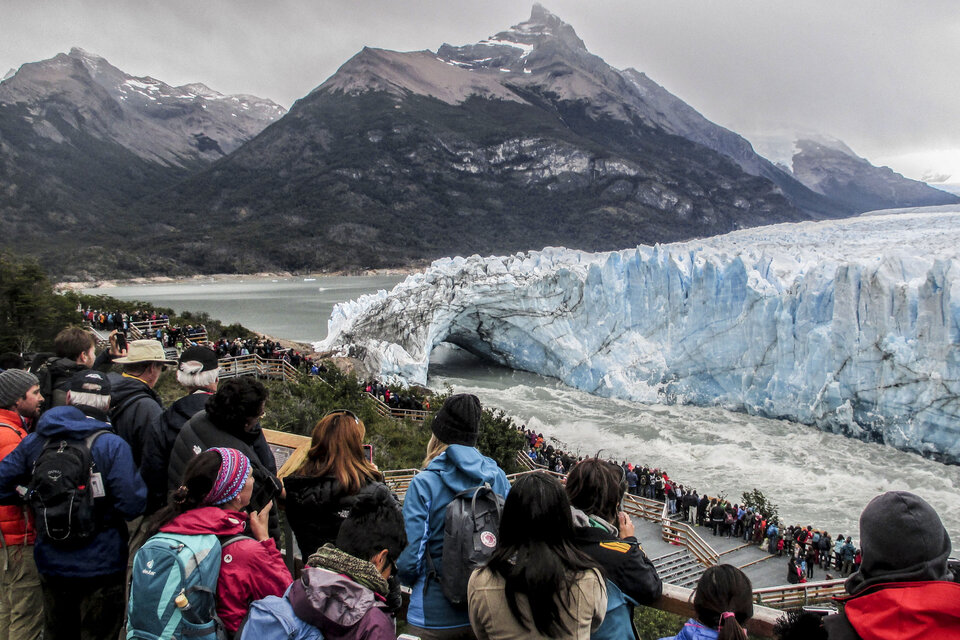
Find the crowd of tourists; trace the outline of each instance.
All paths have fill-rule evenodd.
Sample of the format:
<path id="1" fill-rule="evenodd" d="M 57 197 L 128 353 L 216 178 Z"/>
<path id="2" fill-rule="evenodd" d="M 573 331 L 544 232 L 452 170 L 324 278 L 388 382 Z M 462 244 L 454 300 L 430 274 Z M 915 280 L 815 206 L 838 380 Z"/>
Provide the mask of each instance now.
<path id="1" fill-rule="evenodd" d="M 411 393 L 402 393 L 395 390 L 375 379 L 370 379 L 364 386 L 366 392 L 386 404 L 392 409 L 402 410 L 423 411 L 430 411 L 430 402 L 429 397 L 421 398 Z"/>
<path id="2" fill-rule="evenodd" d="M 296 638 L 306 640 L 397 637 L 397 615 L 406 601 L 406 633 L 422 639 L 481 638 L 640 638 L 632 620 L 635 606 L 656 602 L 663 584 L 621 506 L 637 468 L 592 457 L 573 459 L 562 452 L 543 453 L 568 471 L 563 482 L 546 473 L 526 474 L 511 487 L 503 470 L 477 449 L 482 406 L 473 394 L 450 395 L 433 417 L 421 472 L 411 479 L 402 506 L 364 450 L 365 425 L 349 408 L 330 412 L 315 424 L 309 440 L 278 469 L 259 423 L 270 403 L 266 387 L 249 376 L 221 381 L 218 354 L 208 346 L 191 346 L 171 360 L 157 340 L 133 340 L 124 349 L 111 334 L 110 347 L 98 355 L 90 333 L 69 327 L 55 338 L 55 355 L 35 374 L 15 366 L 0 372 L 0 527 L 3 546 L 0 636 L 10 640 L 115 640 L 125 627 L 126 639 Z M 862 562 L 846 583 L 850 594 L 843 612 L 823 620 L 793 619 L 780 626 L 783 639 L 811 628 L 829 638 L 875 637 L 876 625 L 922 624 L 931 638 L 958 638 L 960 587 L 949 574 L 950 540 L 937 515 L 918 495 L 891 491 L 870 502 L 861 518 Z M 676 638 L 743 639 L 753 611 L 751 581 L 736 567 L 721 565 L 706 570 L 693 595 L 694 615 Z M 278 507 L 282 506 L 304 559 L 303 567 L 288 567 L 281 555 Z M 165 407 L 153 389 L 165 367 L 173 367 L 185 395 Z M 812 536 L 794 544 L 812 549 Z"/>

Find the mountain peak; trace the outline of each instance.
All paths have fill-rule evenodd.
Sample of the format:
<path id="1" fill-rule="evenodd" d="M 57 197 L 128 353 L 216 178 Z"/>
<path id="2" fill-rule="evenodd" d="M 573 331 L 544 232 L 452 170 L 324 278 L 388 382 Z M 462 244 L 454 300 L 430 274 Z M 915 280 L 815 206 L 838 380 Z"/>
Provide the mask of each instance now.
<path id="1" fill-rule="evenodd" d="M 442 45 L 436 54 L 443 60 L 471 70 L 486 69 L 519 71 L 523 68 L 527 74 L 531 56 L 537 58 L 537 53 L 546 50 L 558 51 L 569 50 L 575 55 L 588 54 L 585 46 L 572 27 L 538 3 L 533 5 L 530 18 L 477 43 L 462 46 Z"/>

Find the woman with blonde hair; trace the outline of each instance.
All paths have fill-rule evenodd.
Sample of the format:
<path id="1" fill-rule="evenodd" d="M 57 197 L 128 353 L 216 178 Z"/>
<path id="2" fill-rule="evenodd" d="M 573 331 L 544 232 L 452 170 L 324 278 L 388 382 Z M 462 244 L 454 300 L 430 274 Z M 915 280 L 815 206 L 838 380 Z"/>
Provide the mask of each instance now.
<path id="1" fill-rule="evenodd" d="M 446 509 L 458 493 L 486 484 L 497 494 L 506 497 L 510 483 L 495 461 L 481 454 L 476 448 L 479 433 L 481 406 L 477 397 L 469 394 L 456 394 L 447 399 L 431 423 L 432 434 L 423 471 L 413 478 L 404 498 L 403 511 L 408 543 L 396 563 L 401 584 L 411 587 L 410 603 L 407 612 L 408 632 L 425 640 L 457 640 L 475 638 L 466 608 L 454 606 L 445 596 L 440 582 L 444 569 L 442 560 Z"/>
<path id="2" fill-rule="evenodd" d="M 303 458 L 283 480 L 286 491 L 286 514 L 299 546 L 305 557 L 326 544 L 335 542 L 341 525 L 360 491 L 374 483 L 382 483 L 383 477 L 375 465 L 366 458 L 363 446 L 366 425 L 349 410 L 338 410 L 327 414 L 316 424 L 312 432 L 311 443 Z"/>

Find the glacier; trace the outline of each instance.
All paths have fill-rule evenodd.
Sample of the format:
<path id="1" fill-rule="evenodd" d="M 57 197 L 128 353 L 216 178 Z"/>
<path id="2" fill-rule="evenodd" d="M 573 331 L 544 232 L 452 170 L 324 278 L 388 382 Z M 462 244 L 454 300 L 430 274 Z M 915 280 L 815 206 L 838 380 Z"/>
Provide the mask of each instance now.
<path id="1" fill-rule="evenodd" d="M 589 393 L 637 401 L 714 406 L 803 423 L 956 463 L 960 462 L 960 206 L 947 206 L 874 212 L 842 220 L 759 227 L 699 240 L 600 253 L 551 248 L 508 256 L 444 258 L 395 286 L 336 306 L 328 322 L 328 337 L 314 345 L 317 351 L 357 357 L 372 374 L 393 382 L 425 384 L 432 348 L 448 342 L 496 363 L 552 377 Z"/>

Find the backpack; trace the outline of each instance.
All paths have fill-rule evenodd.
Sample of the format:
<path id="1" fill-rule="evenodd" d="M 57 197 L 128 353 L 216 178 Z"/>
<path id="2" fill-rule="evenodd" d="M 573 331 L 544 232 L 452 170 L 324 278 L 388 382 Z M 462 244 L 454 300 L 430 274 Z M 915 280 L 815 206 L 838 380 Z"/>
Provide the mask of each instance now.
<path id="1" fill-rule="evenodd" d="M 499 528 L 504 502 L 504 498 L 493 491 L 489 484 L 465 490 L 457 494 L 446 507 L 442 556 L 443 574 L 439 576 L 429 552 L 425 553 L 428 566 L 428 577 L 439 580 L 444 595 L 453 605 L 466 607 L 467 601 L 467 587 L 469 579 L 474 569 L 486 563 L 497 545 Z"/>
<path id="2" fill-rule="evenodd" d="M 223 548 L 245 536 L 232 537 L 222 544 L 216 535 L 191 535 L 161 532 L 149 538 L 137 552 L 133 561 L 127 613 L 127 640 L 180 640 L 188 637 L 194 640 L 217 640 L 226 637 L 222 625 L 216 614 L 216 600 L 215 595 Z M 186 600 L 187 606 L 182 608 L 176 602 L 181 594 Z"/>
<path id="3" fill-rule="evenodd" d="M 247 615 L 234 637 L 237 640 L 323 640 L 323 635 L 319 629 L 297 617 L 287 596 L 279 597 L 271 595 L 253 602 Z"/>
<path id="4" fill-rule="evenodd" d="M 94 503 L 95 498 L 102 496 L 105 488 L 90 451 L 96 439 L 108 431 L 98 430 L 81 439 L 48 438 L 34 463 L 26 498 L 35 515 L 37 529 L 43 533 L 47 541 L 55 545 L 69 545 L 82 546 L 90 542 L 100 528 Z"/>

